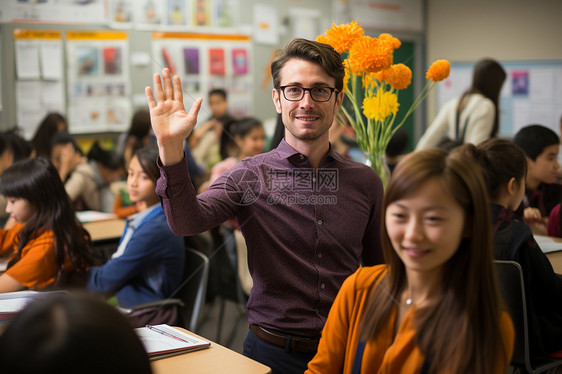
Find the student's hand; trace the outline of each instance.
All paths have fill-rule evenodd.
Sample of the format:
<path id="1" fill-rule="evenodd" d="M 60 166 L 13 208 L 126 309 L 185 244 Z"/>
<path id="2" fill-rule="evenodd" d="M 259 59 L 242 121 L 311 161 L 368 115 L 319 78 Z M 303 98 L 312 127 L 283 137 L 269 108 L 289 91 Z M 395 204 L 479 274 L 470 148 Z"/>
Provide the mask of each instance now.
<path id="1" fill-rule="evenodd" d="M 541 214 L 539 209 L 530 207 L 529 207 L 524 210 L 523 217 L 525 223 L 530 227 L 533 234 L 538 235 L 547 235 L 548 222 L 548 218 L 543 218 Z"/>
<path id="2" fill-rule="evenodd" d="M 528 226 L 532 223 L 539 222 L 542 220 L 542 216 L 539 209 L 530 207 L 524 209 L 523 217 L 524 221 Z"/>
<path id="3" fill-rule="evenodd" d="M 60 167 L 59 174 L 63 183 L 71 172 L 82 162 L 82 158 L 78 152 L 77 152 L 72 144 L 67 144 L 62 148 L 60 155 Z"/>
<path id="4" fill-rule="evenodd" d="M 145 88 L 145 92 L 149 107 L 153 132 L 157 139 L 161 161 L 166 165 L 177 163 L 183 159 L 183 141 L 190 135 L 197 120 L 197 116 L 201 106 L 202 98 L 197 99 L 193 104 L 189 113 L 186 112 L 183 102 L 183 96 L 180 78 L 177 75 L 172 78 L 168 69 L 163 69 L 162 73 L 164 84 L 162 88 L 160 74 L 154 74 L 154 87 L 157 103 L 155 102 L 152 90 L 149 86 Z"/>

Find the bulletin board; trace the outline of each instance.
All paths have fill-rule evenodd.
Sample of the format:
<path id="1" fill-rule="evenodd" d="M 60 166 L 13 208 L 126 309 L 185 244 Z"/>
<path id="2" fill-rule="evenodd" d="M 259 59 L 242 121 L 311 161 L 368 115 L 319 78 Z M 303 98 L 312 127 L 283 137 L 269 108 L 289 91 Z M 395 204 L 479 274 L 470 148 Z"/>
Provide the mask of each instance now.
<path id="1" fill-rule="evenodd" d="M 127 33 L 123 32 L 102 30 L 98 31 L 66 31 L 66 38 L 68 94 L 68 119 L 72 133 L 113 132 L 123 132 L 129 127 L 132 109 L 130 97 L 129 46 Z"/>
<path id="2" fill-rule="evenodd" d="M 559 126 L 562 115 L 562 61 L 526 62 L 500 62 L 508 74 L 500 96 L 500 136 L 511 137 L 521 128 L 530 124 L 540 124 L 550 128 L 557 133 L 561 132 Z M 438 91 L 438 110 L 449 100 L 459 96 L 470 87 L 474 63 L 451 63 L 451 73 L 448 79 L 437 87 Z"/>
<path id="3" fill-rule="evenodd" d="M 181 77 L 185 107 L 189 108 L 195 99 L 199 97 L 205 98 L 202 110 L 203 114 L 209 116 L 211 111 L 206 107 L 208 91 L 217 88 L 223 89 L 227 92 L 229 113 L 237 117 L 247 116 L 253 113 L 252 102 L 253 102 L 252 89 L 253 85 L 251 60 L 252 46 L 250 37 L 246 35 L 229 35 L 156 32 L 152 34 L 152 49 L 153 73 L 160 72 L 165 67 L 170 69 L 171 73 Z"/>
<path id="4" fill-rule="evenodd" d="M 60 30 L 36 30 L 16 29 L 13 33 L 16 62 L 16 80 L 15 84 L 17 121 L 25 136 L 29 138 L 33 133 L 37 125 L 49 111 L 55 111 L 63 113 L 65 109 L 63 62 L 63 44 Z"/>

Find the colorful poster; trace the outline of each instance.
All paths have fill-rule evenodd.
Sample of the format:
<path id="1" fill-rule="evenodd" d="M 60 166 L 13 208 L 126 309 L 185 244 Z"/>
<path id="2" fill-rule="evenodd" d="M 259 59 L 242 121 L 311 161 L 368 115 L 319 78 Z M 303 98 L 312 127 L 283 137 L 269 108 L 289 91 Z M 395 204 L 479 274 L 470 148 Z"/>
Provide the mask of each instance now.
<path id="1" fill-rule="evenodd" d="M 187 20 L 186 11 L 186 0 L 168 0 L 168 23 L 171 25 L 185 25 Z"/>
<path id="2" fill-rule="evenodd" d="M 232 27 L 235 25 L 234 16 L 234 5 L 232 0 L 215 0 L 214 5 L 215 25 L 219 27 Z"/>
<path id="3" fill-rule="evenodd" d="M 193 25 L 198 26 L 210 26 L 210 0 L 193 0 Z"/>
<path id="4" fill-rule="evenodd" d="M 98 75 L 98 69 L 99 61 L 98 52 L 98 48 L 92 47 L 81 46 L 76 48 L 77 52 L 78 66 L 78 75 L 88 75 L 86 76 Z"/>
<path id="5" fill-rule="evenodd" d="M 244 75 L 248 73 L 248 64 L 247 49 L 232 49 L 232 63 L 234 75 Z"/>
<path id="6" fill-rule="evenodd" d="M 145 0 L 143 5 L 141 3 L 141 10 L 140 15 L 139 22 L 145 24 L 159 24 L 161 20 L 161 15 L 160 8 L 156 5 L 154 0 Z"/>
<path id="7" fill-rule="evenodd" d="M 226 71 L 225 70 L 225 52 L 223 48 L 209 48 L 209 62 L 210 74 L 217 75 L 225 75 Z"/>
<path id="8" fill-rule="evenodd" d="M 522 70 L 520 71 L 512 71 L 512 95 L 529 95 L 529 72 Z"/>
<path id="9" fill-rule="evenodd" d="M 104 72 L 109 75 L 118 74 L 122 74 L 122 59 L 121 48 L 115 47 L 103 48 L 104 68 Z"/>
<path id="10" fill-rule="evenodd" d="M 163 47 L 161 53 L 162 51 L 162 56 L 165 66 L 165 67 L 169 69 L 172 75 L 176 73 L 176 66 L 172 58 L 170 51 L 165 47 Z"/>
<path id="11" fill-rule="evenodd" d="M 199 49 L 195 48 L 184 48 L 183 50 L 184 54 L 185 74 L 200 74 L 199 65 Z"/>

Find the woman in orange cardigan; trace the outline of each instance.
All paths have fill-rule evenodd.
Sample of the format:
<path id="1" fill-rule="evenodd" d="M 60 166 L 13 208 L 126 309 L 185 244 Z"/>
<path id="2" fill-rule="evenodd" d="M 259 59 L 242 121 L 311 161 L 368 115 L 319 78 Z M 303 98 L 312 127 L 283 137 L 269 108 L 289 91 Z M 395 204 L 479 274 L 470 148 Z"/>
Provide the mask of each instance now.
<path id="1" fill-rule="evenodd" d="M 7 230 L 0 230 L 0 254 L 10 254 L 7 270 L 0 277 L 0 293 L 17 291 L 25 289 L 43 289 L 49 286 L 74 286 L 69 283 L 82 277 L 85 283 L 85 271 L 91 263 L 91 251 L 89 236 L 77 220 L 69 198 L 54 166 L 45 158 L 18 161 L 4 172 L 0 184 L 0 192 L 7 197 L 6 211 L 16 223 L 13 227 Z"/>
<path id="2" fill-rule="evenodd" d="M 344 282 L 332 307 L 322 334 L 317 354 L 309 364 L 308 373 L 505 373 L 510 361 L 513 348 L 514 332 L 511 320 L 502 305 L 494 269 L 489 204 L 485 185 L 477 167 L 469 157 L 436 149 L 413 153 L 400 162 L 393 173 L 384 197 L 383 251 L 387 265 L 360 268 Z"/>

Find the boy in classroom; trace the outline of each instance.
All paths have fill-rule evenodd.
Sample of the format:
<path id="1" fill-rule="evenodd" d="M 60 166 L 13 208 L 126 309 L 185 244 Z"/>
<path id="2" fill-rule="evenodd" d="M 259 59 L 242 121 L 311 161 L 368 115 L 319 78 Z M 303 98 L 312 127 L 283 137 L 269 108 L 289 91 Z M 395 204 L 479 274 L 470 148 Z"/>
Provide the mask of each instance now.
<path id="1" fill-rule="evenodd" d="M 225 90 L 220 88 L 216 88 L 209 91 L 208 95 L 210 115 L 206 122 L 197 129 L 195 129 L 188 139 L 188 143 L 197 164 L 209 170 L 217 163 L 221 160 L 220 153 L 220 141 L 222 132 L 224 127 L 232 123 L 233 119 L 228 113 L 228 107 L 227 94 Z"/>
<path id="2" fill-rule="evenodd" d="M 531 228 L 534 234 L 547 235 L 548 218 L 552 209 L 560 202 L 562 194 L 562 185 L 556 182 L 559 166 L 557 159 L 560 141 L 558 135 L 552 130 L 542 125 L 534 124 L 522 128 L 516 133 L 513 142 L 525 152 L 527 163 L 527 173 L 525 181 L 525 193 L 522 203 L 516 211 Z"/>

